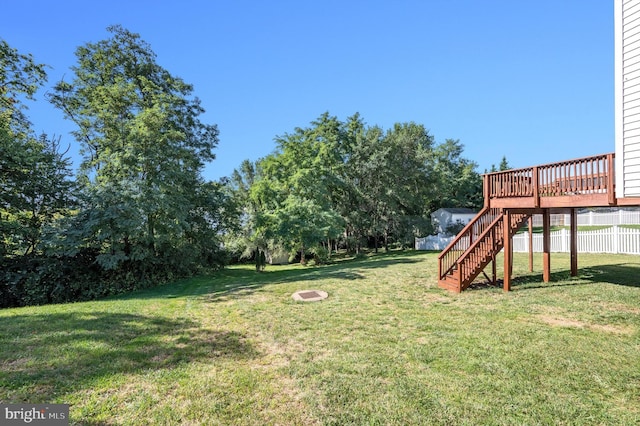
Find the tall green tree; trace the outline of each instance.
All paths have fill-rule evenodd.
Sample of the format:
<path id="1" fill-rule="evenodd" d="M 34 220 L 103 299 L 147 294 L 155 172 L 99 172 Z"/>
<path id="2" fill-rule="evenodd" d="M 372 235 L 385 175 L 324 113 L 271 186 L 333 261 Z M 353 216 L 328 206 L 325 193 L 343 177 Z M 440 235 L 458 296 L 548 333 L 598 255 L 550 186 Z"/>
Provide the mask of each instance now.
<path id="1" fill-rule="evenodd" d="M 59 81 L 49 100 L 77 125 L 74 135 L 82 146 L 81 178 L 88 198 L 84 240 L 101 250 L 99 261 L 106 268 L 116 268 L 126 261 L 156 263 L 175 258 L 175 251 L 182 246 L 193 225 L 193 211 L 201 207 L 199 200 L 204 183 L 201 174 L 204 164 L 214 159 L 213 150 L 218 142 L 217 126 L 202 123 L 199 118 L 204 111 L 198 98 L 193 96 L 193 87 L 158 65 L 152 48 L 137 35 L 119 26 L 108 27 L 111 38 L 81 46 L 76 51 L 77 65 L 73 67 L 74 77 L 72 81 Z"/>
<path id="2" fill-rule="evenodd" d="M 399 123 L 386 132 L 378 126 L 366 127 L 360 122 L 351 120 L 347 125 L 349 153 L 345 158 L 345 180 L 349 183 L 343 211 L 345 215 L 350 242 L 358 252 L 361 241 L 371 239 L 376 249 L 381 238 L 387 248 L 391 240 L 407 245 L 406 241 L 413 240 L 413 234 L 419 231 L 428 216 L 426 209 L 431 198 L 434 194 L 434 180 L 430 158 L 434 141 L 423 126 L 413 123 Z"/>
<path id="3" fill-rule="evenodd" d="M 430 205 L 430 210 L 434 211 L 442 207 L 461 207 L 477 209 L 483 205 L 482 182 L 482 177 L 476 172 L 477 164 L 463 157 L 463 146 L 459 140 L 448 139 L 434 148 L 433 165 L 438 179 L 437 183 L 438 197 L 433 199 Z"/>
<path id="4" fill-rule="evenodd" d="M 505 171 L 510 169 L 511 168 L 508 163 L 506 157 L 507 156 L 503 156 L 499 165 L 499 171 Z"/>
<path id="5" fill-rule="evenodd" d="M 415 236 L 431 233 L 430 212 L 440 207 L 471 206 L 482 204 L 481 181 L 473 163 L 462 156 L 462 146 L 458 141 L 448 140 L 438 145 L 423 125 L 412 123 L 398 123 L 386 131 L 378 126 L 367 126 L 359 115 L 355 114 L 343 122 L 325 112 L 306 128 L 300 128 L 277 138 L 277 151 L 257 162 L 255 170 L 246 168 L 234 175 L 235 186 L 242 193 L 249 193 L 252 235 L 279 241 L 295 251 L 304 253 L 306 248 L 321 247 L 330 248 L 333 241 L 340 241 L 351 251 L 359 252 L 366 243 L 377 250 L 381 242 L 388 249 L 391 244 L 402 247 L 412 246 Z"/>
<path id="6" fill-rule="evenodd" d="M 37 63 L 31 54 L 22 54 L 17 49 L 13 48 L 4 40 L 0 38 L 0 122 L 4 126 L 0 129 L 4 132 L 12 132 L 14 137 L 22 138 L 31 132 L 30 123 L 25 114 L 26 107 L 25 100 L 34 100 L 34 96 L 37 91 L 47 80 L 46 65 Z"/>
<path id="7" fill-rule="evenodd" d="M 34 99 L 35 92 L 46 82 L 46 66 L 35 62 L 31 55 L 21 54 L 4 40 L 0 40 L 0 255 L 30 254 L 35 252 L 41 241 L 43 227 L 51 224 L 55 218 L 64 213 L 71 205 L 73 183 L 71 179 L 70 162 L 59 149 L 59 138 L 50 138 L 45 135 L 35 136 L 26 114 L 27 106 L 25 102 Z"/>
<path id="8" fill-rule="evenodd" d="M 347 123 L 347 137 L 344 173 L 345 190 L 341 200 L 341 212 L 346 224 L 345 235 L 348 249 L 359 253 L 371 230 L 376 228 L 375 219 L 371 220 L 377 212 L 377 194 L 381 189 L 379 173 L 384 170 L 386 158 L 386 152 L 383 141 L 384 135 L 383 129 L 377 126 L 366 127 L 359 117 L 354 116 Z"/>
<path id="9" fill-rule="evenodd" d="M 276 138 L 277 148 L 275 153 L 260 161 L 261 179 L 253 186 L 252 197 L 261 208 L 257 222 L 258 228 L 269 239 L 275 240 L 290 250 L 301 254 L 301 263 L 306 263 L 305 252 L 309 249 L 316 249 L 318 245 L 336 237 L 342 228 L 340 216 L 332 203 L 331 192 L 336 183 L 337 169 L 340 165 L 340 159 L 337 148 L 340 135 L 340 121 L 325 112 L 309 129 L 298 128 L 292 133 Z"/>
<path id="10" fill-rule="evenodd" d="M 225 246 L 235 257 L 246 258 L 254 257 L 258 271 L 264 269 L 263 258 L 267 249 L 275 249 L 273 242 L 267 240 L 262 229 L 258 228 L 258 216 L 261 212 L 261 206 L 258 200 L 251 197 L 251 189 L 259 178 L 259 169 L 257 164 L 248 160 L 244 160 L 239 167 L 232 172 L 228 185 L 237 209 L 238 221 L 234 229 L 226 235 Z"/>
<path id="11" fill-rule="evenodd" d="M 71 161 L 60 149 L 60 138 L 51 138 L 43 134 L 37 139 L 30 137 L 22 147 L 28 159 L 26 164 L 29 168 L 28 177 L 13 188 L 19 203 L 8 208 L 7 211 L 15 226 L 14 240 L 19 242 L 22 254 L 30 254 L 43 249 L 41 245 L 45 227 L 51 226 L 60 218 L 69 215 L 70 211 L 77 203 L 74 194 L 76 186 L 72 178 Z"/>
<path id="12" fill-rule="evenodd" d="M 434 145 L 434 138 L 422 125 L 414 123 L 398 123 L 386 133 L 384 144 L 390 147 L 386 168 L 386 172 L 382 174 L 381 180 L 385 181 L 386 191 L 383 198 L 386 202 L 381 219 L 382 231 L 387 248 L 389 236 L 393 235 L 398 243 L 403 247 L 412 246 L 415 237 L 425 232 L 426 221 L 428 220 L 428 202 L 438 196 L 435 190 L 435 184 L 437 180 L 431 161 Z"/>

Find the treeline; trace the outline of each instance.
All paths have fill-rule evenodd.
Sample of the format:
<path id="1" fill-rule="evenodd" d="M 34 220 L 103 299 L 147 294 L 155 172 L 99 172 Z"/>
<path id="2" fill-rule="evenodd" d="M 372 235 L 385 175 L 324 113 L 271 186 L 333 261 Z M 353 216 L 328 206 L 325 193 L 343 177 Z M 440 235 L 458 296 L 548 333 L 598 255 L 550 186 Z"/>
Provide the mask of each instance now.
<path id="1" fill-rule="evenodd" d="M 0 98 L 0 285 L 1 307 L 90 299 L 150 286 L 224 265 L 226 258 L 219 239 L 233 213 L 221 184 L 204 181 L 201 173 L 205 164 L 214 159 L 213 150 L 218 142 L 218 127 L 200 122 L 203 110 L 191 86 L 158 65 L 152 50 L 140 37 L 118 26 L 114 26 L 108 39 L 78 47 L 72 80 L 58 82 L 47 97 L 75 126 L 74 136 L 82 148 L 83 160 L 75 177 L 57 139 L 44 135 L 36 137 L 26 116 L 24 100 L 31 98 L 46 81 L 46 67 L 0 41 Z"/>
<path id="2" fill-rule="evenodd" d="M 47 81 L 46 66 L 0 40 L 0 307 L 17 306 L 93 299 L 143 288 L 225 266 L 232 259 L 253 258 L 260 270 L 272 255 L 298 257 L 303 263 L 312 255 L 317 262 L 326 261 L 338 247 L 358 254 L 364 247 L 405 247 L 412 244 L 414 236 L 430 233 L 429 213 L 440 207 L 475 207 L 481 204 L 481 180 L 474 163 L 462 158 L 462 144 L 450 139 L 439 145 L 422 125 L 412 123 L 396 124 L 391 130 L 367 125 L 357 113 L 343 122 L 325 113 L 309 126 L 277 138 L 277 150 L 257 162 L 244 161 L 231 177 L 213 183 L 202 177 L 203 166 L 214 159 L 213 152 L 218 143 L 218 128 L 199 119 L 204 111 L 191 86 L 156 63 L 154 51 L 139 36 L 119 26 L 110 27 L 111 38 L 78 47 L 71 80 L 56 82 L 47 99 L 75 124 L 74 137 L 81 147 L 82 161 L 74 171 L 58 136 L 35 135 L 26 113 L 26 104 Z"/>
<path id="3" fill-rule="evenodd" d="M 316 261 L 324 261 L 339 247 L 358 254 L 363 247 L 380 248 L 413 246 L 414 237 L 432 233 L 429 213 L 441 207 L 477 207 L 482 205 L 481 177 L 475 172 L 476 164 L 462 157 L 463 146 L 456 139 L 437 144 L 423 125 L 412 123 L 395 124 L 393 128 L 385 130 L 378 126 L 367 126 L 358 114 L 341 121 L 325 112 L 309 126 L 277 138 L 277 148 L 274 153 L 254 163 L 246 160 L 233 174 L 229 182 L 232 197 L 241 208 L 240 231 L 227 234 L 226 247 L 237 255 L 259 259 L 282 253 L 299 256 L 304 264 L 307 253 L 313 255 Z"/>

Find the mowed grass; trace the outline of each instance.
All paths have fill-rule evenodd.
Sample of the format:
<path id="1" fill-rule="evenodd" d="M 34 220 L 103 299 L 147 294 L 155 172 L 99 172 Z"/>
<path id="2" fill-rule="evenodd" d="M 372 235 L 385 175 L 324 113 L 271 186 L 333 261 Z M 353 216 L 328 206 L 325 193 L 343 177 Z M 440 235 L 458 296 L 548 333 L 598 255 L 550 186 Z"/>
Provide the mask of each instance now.
<path id="1" fill-rule="evenodd" d="M 552 253 L 552 283 L 542 283 L 540 255 L 535 256 L 536 272 L 529 272 L 527 254 L 515 254 L 513 292 L 505 293 L 499 288 L 482 286 L 458 295 L 437 288 L 437 253 L 411 252 L 384 254 L 317 267 L 270 266 L 260 275 L 249 267 L 235 266 L 211 276 L 195 278 L 124 297 L 94 302 L 0 310 L 0 403 L 70 403 L 71 423 L 86 425 L 263 425 L 363 424 L 418 425 L 623 425 L 640 424 L 640 259 L 636 256 L 579 254 L 580 276 L 570 277 L 568 255 Z M 305 289 L 327 290 L 330 298 L 316 303 L 293 302 L 291 293 Z"/>

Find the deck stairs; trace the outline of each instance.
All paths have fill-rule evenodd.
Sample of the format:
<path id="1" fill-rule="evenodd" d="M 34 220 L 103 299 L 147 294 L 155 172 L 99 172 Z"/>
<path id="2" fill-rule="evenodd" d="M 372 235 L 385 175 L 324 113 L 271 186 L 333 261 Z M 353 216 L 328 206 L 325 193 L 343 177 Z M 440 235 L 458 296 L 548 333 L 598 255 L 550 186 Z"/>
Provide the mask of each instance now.
<path id="1" fill-rule="evenodd" d="M 527 220 L 532 215 L 523 213 L 516 213 L 506 216 L 502 208 L 495 208 L 485 207 L 478 214 L 454 239 L 440 254 L 438 258 L 439 275 L 438 286 L 456 292 L 460 292 L 468 288 L 471 284 L 486 267 L 504 247 L 504 237 L 505 217 L 509 217 L 509 235 L 513 235 Z"/>

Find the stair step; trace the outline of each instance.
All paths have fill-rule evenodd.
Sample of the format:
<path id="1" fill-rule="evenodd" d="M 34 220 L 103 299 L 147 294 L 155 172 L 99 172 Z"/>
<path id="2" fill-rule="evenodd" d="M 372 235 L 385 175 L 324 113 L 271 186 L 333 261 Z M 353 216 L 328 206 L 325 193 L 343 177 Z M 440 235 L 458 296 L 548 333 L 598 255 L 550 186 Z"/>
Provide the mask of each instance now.
<path id="1" fill-rule="evenodd" d="M 438 281 L 438 285 L 439 287 L 447 290 L 456 292 L 460 292 L 460 286 L 457 279 L 450 275 L 449 275 L 445 277 L 445 278 Z"/>

